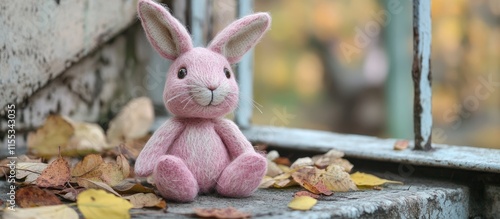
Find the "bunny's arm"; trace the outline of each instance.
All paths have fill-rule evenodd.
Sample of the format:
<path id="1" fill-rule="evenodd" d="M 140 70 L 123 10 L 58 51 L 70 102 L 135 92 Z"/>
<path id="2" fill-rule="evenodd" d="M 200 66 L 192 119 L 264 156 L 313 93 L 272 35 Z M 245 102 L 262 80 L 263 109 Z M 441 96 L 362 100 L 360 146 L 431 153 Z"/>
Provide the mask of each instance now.
<path id="1" fill-rule="evenodd" d="M 218 134 L 224 143 L 230 155 L 233 159 L 244 153 L 251 152 L 255 151 L 251 144 L 239 129 L 234 122 L 226 119 L 217 119 L 215 125 L 215 130 Z"/>
<path id="2" fill-rule="evenodd" d="M 171 145 L 178 137 L 184 129 L 184 125 L 180 122 L 173 118 L 169 119 L 157 130 L 154 133 L 148 141 L 143 149 L 139 155 L 135 163 L 135 174 L 139 176 L 147 176 L 152 174 L 154 168 L 156 163 L 160 156 L 165 155 L 168 149 Z"/>

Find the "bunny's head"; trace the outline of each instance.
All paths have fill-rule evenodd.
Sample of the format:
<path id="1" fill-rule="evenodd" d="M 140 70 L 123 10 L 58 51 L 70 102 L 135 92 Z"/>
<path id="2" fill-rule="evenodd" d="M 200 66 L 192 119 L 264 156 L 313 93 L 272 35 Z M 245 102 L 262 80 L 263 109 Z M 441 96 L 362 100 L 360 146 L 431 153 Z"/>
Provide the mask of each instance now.
<path id="1" fill-rule="evenodd" d="M 220 117 L 231 112 L 237 106 L 239 91 L 231 65 L 238 62 L 246 52 L 252 48 L 269 28 L 270 24 L 270 16 L 266 13 L 258 13 L 244 17 L 234 22 L 220 32 L 206 48 L 193 48 L 191 37 L 183 25 L 170 14 L 165 8 L 150 0 L 140 0 L 138 9 L 142 25 L 151 44 L 162 57 L 173 61 L 167 73 L 167 80 L 163 96 L 166 108 L 173 114 L 180 117 L 207 118 L 213 118 Z"/>

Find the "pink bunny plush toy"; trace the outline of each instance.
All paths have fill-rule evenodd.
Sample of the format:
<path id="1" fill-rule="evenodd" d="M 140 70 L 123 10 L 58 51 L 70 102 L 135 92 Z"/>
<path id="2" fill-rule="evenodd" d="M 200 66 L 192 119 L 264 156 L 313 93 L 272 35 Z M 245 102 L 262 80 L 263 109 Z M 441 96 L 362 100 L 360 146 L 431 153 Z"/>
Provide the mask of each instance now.
<path id="1" fill-rule="evenodd" d="M 150 0 L 140 0 L 138 6 L 139 16 L 148 39 L 157 52 L 165 58 L 173 61 L 167 73 L 167 80 L 163 95 L 165 106 L 173 116 L 154 133 L 136 160 L 135 173 L 139 176 L 153 175 L 157 189 L 165 199 L 181 202 L 192 202 L 198 194 L 216 191 L 222 196 L 231 197 L 247 197 L 257 189 L 266 171 L 266 159 L 256 152 L 250 143 L 232 121 L 222 117 L 234 110 L 238 102 L 239 91 L 231 65 L 237 63 L 247 51 L 253 47 L 270 27 L 270 16 L 266 13 L 258 13 L 244 17 L 234 22 L 220 32 L 206 48 L 199 47 L 193 48 L 192 41 L 188 32 L 165 8 Z"/>

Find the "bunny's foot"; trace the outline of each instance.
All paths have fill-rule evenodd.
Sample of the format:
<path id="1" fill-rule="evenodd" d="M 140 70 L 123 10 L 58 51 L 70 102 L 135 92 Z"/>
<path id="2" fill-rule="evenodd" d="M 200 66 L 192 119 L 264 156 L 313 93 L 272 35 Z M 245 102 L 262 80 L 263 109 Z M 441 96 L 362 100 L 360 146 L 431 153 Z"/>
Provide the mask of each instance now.
<path id="1" fill-rule="evenodd" d="M 159 162 L 156 166 L 154 170 L 154 174 L 156 186 L 160 193 L 165 199 L 172 200 L 180 202 L 190 202 L 194 200 L 198 193 L 199 189 L 197 182 L 190 171 L 181 159 L 177 157 L 169 155 L 164 155 L 160 157 Z"/>
<path id="2" fill-rule="evenodd" d="M 267 165 L 266 160 L 264 157 L 256 153 L 246 153 L 239 156 L 226 167 L 219 178 L 216 189 L 218 193 L 224 196 L 233 197 L 246 197 L 252 194 L 256 190 L 265 174 Z"/>

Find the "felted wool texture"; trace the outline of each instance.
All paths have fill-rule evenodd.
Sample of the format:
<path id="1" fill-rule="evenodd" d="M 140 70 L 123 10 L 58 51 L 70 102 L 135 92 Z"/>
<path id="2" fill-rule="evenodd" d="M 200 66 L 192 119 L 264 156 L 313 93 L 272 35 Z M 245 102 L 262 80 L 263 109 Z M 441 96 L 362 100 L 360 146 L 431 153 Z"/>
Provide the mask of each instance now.
<path id="1" fill-rule="evenodd" d="M 138 6 L 138 13 L 147 37 L 151 44 L 158 53 L 165 58 L 170 60 L 174 60 L 182 53 L 186 52 L 192 48 L 192 41 L 188 32 L 184 26 L 161 6 L 154 2 L 149 0 L 145 0 L 143 1 L 139 1 Z"/>
<path id="2" fill-rule="evenodd" d="M 237 105 L 239 92 L 235 76 L 228 61 L 222 55 L 209 50 L 205 48 L 195 48 L 180 56 L 174 63 L 172 63 L 167 74 L 167 78 L 163 96 L 166 103 L 166 107 L 170 113 L 179 117 L 190 118 L 211 118 L 222 117 L 235 109 Z M 183 67 L 187 69 L 187 76 L 180 80 L 177 76 L 178 70 Z M 231 75 L 229 79 L 225 76 L 224 68 L 228 69 Z M 212 93 L 209 88 L 215 89 Z M 212 98 L 212 103 L 209 102 Z"/>
<path id="3" fill-rule="evenodd" d="M 241 60 L 242 56 L 249 50 L 254 47 L 263 35 L 270 27 L 271 17 L 266 13 L 258 13 L 249 15 L 232 23 L 218 34 L 207 47 L 213 51 L 223 54 L 227 58 L 230 63 L 235 63 Z"/>
<path id="4" fill-rule="evenodd" d="M 241 59 L 245 52 L 252 48 L 269 28 L 270 16 L 265 13 L 259 13 L 241 18 L 231 24 L 215 37 L 209 48 L 192 48 L 192 40 L 186 30 L 165 8 L 150 0 L 140 0 L 138 6 L 139 14 L 143 27 L 152 46 L 164 57 L 173 61 L 167 73 L 167 80 L 163 95 L 166 108 L 173 116 L 168 120 L 153 134 L 136 160 L 135 171 L 138 176 L 147 176 L 153 174 L 158 190 L 165 199 L 183 202 L 193 201 L 198 194 L 216 191 L 222 195 L 232 197 L 245 197 L 250 195 L 258 186 L 266 171 L 266 159 L 255 151 L 251 144 L 232 121 L 222 118 L 237 107 L 239 92 L 235 77 L 230 65 Z M 187 75 L 182 78 L 177 77 L 181 68 L 186 68 Z M 230 77 L 226 77 L 225 68 L 229 71 Z"/>

